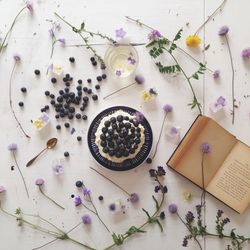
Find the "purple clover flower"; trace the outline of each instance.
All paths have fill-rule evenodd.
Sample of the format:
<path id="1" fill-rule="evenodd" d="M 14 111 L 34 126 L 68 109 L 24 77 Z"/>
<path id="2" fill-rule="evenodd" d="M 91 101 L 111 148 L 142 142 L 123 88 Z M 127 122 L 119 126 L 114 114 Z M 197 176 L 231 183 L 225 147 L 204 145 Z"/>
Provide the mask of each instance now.
<path id="1" fill-rule="evenodd" d="M 135 78 L 135 82 L 140 85 L 141 83 L 142 85 L 145 81 L 145 78 L 141 75 L 136 75 Z"/>
<path id="2" fill-rule="evenodd" d="M 59 175 L 63 173 L 63 166 L 60 164 L 56 164 L 53 168 L 54 173 L 57 175 Z"/>
<path id="3" fill-rule="evenodd" d="M 206 142 L 201 144 L 201 149 L 202 153 L 207 154 L 211 152 L 211 145 L 208 143 Z"/>
<path id="4" fill-rule="evenodd" d="M 136 62 L 136 60 L 130 56 L 128 58 L 128 63 L 132 65 L 134 65 Z"/>
<path id="5" fill-rule="evenodd" d="M 35 183 L 37 186 L 41 186 L 45 183 L 44 179 L 40 178 L 36 179 Z"/>
<path id="6" fill-rule="evenodd" d="M 139 200 L 139 195 L 137 193 L 133 193 L 130 195 L 130 199 L 128 199 L 132 202 L 130 203 L 137 203 Z"/>
<path id="7" fill-rule="evenodd" d="M 148 39 L 151 40 L 156 40 L 161 37 L 161 33 L 157 30 L 152 30 L 148 35 Z"/>
<path id="8" fill-rule="evenodd" d="M 221 27 L 218 33 L 218 35 L 223 36 L 225 36 L 229 31 L 229 27 L 225 25 Z"/>
<path id="9" fill-rule="evenodd" d="M 121 38 L 121 39 L 125 37 L 126 33 L 123 28 L 121 28 L 116 30 L 115 29 L 116 36 L 117 38 Z"/>
<path id="10" fill-rule="evenodd" d="M 89 189 L 85 187 L 83 187 L 83 195 L 85 196 L 89 196 L 91 192 L 90 189 Z"/>
<path id="11" fill-rule="evenodd" d="M 59 38 L 58 40 L 61 44 L 62 45 L 64 46 L 66 43 L 66 42 L 65 38 Z"/>
<path id="12" fill-rule="evenodd" d="M 21 57 L 19 53 L 15 53 L 13 56 L 13 57 L 16 62 L 20 62 L 21 61 Z"/>
<path id="13" fill-rule="evenodd" d="M 80 196 L 76 196 L 74 200 L 75 206 L 78 206 L 82 204 L 82 201 Z"/>
<path id="14" fill-rule="evenodd" d="M 173 203 L 171 203 L 168 207 L 168 211 L 173 214 L 177 213 L 178 209 L 177 205 Z"/>
<path id="15" fill-rule="evenodd" d="M 215 105 L 216 106 L 224 106 L 222 107 L 226 106 L 226 99 L 222 96 L 221 96 L 216 100 Z"/>
<path id="16" fill-rule="evenodd" d="M 250 48 L 246 48 L 244 49 L 243 49 L 241 54 L 243 59 L 245 60 L 250 58 Z"/>
<path id="17" fill-rule="evenodd" d="M 4 186 L 0 185 L 0 193 L 2 193 L 6 191 L 6 188 Z"/>
<path id="18" fill-rule="evenodd" d="M 220 76 L 220 71 L 219 70 L 215 70 L 213 73 L 213 77 L 214 79 L 218 79 Z"/>
<path id="19" fill-rule="evenodd" d="M 81 219 L 82 219 L 83 224 L 87 225 L 91 224 L 92 220 L 90 216 L 91 215 L 86 214 L 84 215 L 83 215 Z"/>
<path id="20" fill-rule="evenodd" d="M 163 110 L 167 113 L 171 113 L 173 110 L 173 106 L 169 104 L 165 104 L 163 107 Z"/>
<path id="21" fill-rule="evenodd" d="M 27 0 L 26 2 L 26 6 L 30 12 L 33 12 L 34 8 L 33 7 L 33 2 L 31 0 Z"/>
<path id="22" fill-rule="evenodd" d="M 12 143 L 8 145 L 8 149 L 9 151 L 13 151 L 17 150 L 17 144 L 13 143 Z"/>

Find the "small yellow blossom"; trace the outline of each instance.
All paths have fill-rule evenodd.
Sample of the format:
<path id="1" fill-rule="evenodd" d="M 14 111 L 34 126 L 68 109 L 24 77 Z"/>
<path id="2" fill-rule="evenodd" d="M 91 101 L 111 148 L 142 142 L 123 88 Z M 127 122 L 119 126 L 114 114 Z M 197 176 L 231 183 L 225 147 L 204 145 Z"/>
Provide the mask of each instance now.
<path id="1" fill-rule="evenodd" d="M 190 192 L 186 191 L 183 191 L 182 195 L 184 200 L 187 201 L 191 200 L 192 196 Z"/>
<path id="2" fill-rule="evenodd" d="M 53 70 L 52 68 L 53 73 L 59 76 L 63 73 L 64 70 L 62 66 L 60 65 L 53 65 Z"/>
<path id="3" fill-rule="evenodd" d="M 187 37 L 186 40 L 186 45 L 190 47 L 193 47 L 194 48 L 199 46 L 201 42 L 201 38 L 200 40 L 199 36 L 195 35 L 191 35 Z"/>
<path id="4" fill-rule="evenodd" d="M 154 95 L 151 94 L 148 90 L 144 90 L 141 95 L 142 100 L 145 101 L 149 101 L 153 99 L 154 99 Z"/>

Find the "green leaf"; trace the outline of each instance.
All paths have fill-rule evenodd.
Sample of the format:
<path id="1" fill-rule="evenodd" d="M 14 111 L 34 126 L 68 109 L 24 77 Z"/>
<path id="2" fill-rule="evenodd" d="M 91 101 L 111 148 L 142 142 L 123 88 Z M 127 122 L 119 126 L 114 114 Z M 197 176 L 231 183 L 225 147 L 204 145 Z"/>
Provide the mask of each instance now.
<path id="1" fill-rule="evenodd" d="M 172 54 L 172 53 L 177 47 L 178 46 L 174 43 L 177 41 L 181 38 L 181 34 L 183 30 L 181 29 L 180 29 L 175 36 L 171 45 L 169 49 L 169 53 Z"/>
<path id="2" fill-rule="evenodd" d="M 204 51 L 208 50 L 210 48 L 210 44 L 209 43 L 206 47 L 205 45 Z"/>
<path id="3" fill-rule="evenodd" d="M 143 207 L 142 209 L 146 214 L 148 218 L 152 218 L 151 217 L 148 212 L 149 211 L 146 211 Z"/>
<path id="4" fill-rule="evenodd" d="M 160 72 L 160 73 L 165 74 L 169 74 L 174 73 L 182 71 L 181 70 L 180 66 L 178 64 L 176 65 L 164 66 L 159 62 L 157 62 L 156 65 L 158 68 Z"/>
<path id="5" fill-rule="evenodd" d="M 112 235 L 112 236 L 114 243 L 118 246 L 123 244 L 124 239 L 123 235 L 119 234 L 117 236 L 114 232 Z"/>
<path id="6" fill-rule="evenodd" d="M 131 226 L 127 232 L 125 233 L 130 236 L 131 235 L 137 233 L 146 233 L 146 231 L 140 229 L 134 226 Z"/>
<path id="7" fill-rule="evenodd" d="M 84 30 L 85 24 L 86 23 L 82 22 L 80 27 L 80 31 Z"/>
<path id="8" fill-rule="evenodd" d="M 156 205 L 157 212 L 159 209 L 159 204 L 157 200 L 154 196 L 153 194 L 152 197 Z"/>
<path id="9" fill-rule="evenodd" d="M 177 33 L 175 36 L 176 37 L 172 40 L 175 41 L 176 41 L 180 39 L 181 37 L 181 36 L 183 29 L 181 28 Z"/>
<path id="10" fill-rule="evenodd" d="M 152 41 L 146 45 L 146 49 L 147 48 L 151 47 L 157 43 L 157 42 L 158 41 L 154 40 Z"/>
<path id="11" fill-rule="evenodd" d="M 158 221 L 160 220 L 156 220 L 155 223 L 157 223 L 159 225 L 161 232 L 163 232 L 163 228 L 160 222 Z"/>

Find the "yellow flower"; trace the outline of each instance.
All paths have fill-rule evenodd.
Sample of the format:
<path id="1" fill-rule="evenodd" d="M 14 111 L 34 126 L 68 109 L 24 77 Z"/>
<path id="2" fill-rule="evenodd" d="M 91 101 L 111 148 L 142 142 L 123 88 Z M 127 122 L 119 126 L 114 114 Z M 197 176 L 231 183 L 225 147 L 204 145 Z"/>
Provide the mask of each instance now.
<path id="1" fill-rule="evenodd" d="M 145 101 L 151 101 L 149 100 L 153 99 L 151 94 L 148 92 L 150 91 L 144 90 L 141 95 L 142 100 Z"/>
<path id="2" fill-rule="evenodd" d="M 194 48 L 199 46 L 201 42 L 201 38 L 200 40 L 199 36 L 195 35 L 191 35 L 187 37 L 186 40 L 186 45 L 190 47 L 193 47 Z"/>

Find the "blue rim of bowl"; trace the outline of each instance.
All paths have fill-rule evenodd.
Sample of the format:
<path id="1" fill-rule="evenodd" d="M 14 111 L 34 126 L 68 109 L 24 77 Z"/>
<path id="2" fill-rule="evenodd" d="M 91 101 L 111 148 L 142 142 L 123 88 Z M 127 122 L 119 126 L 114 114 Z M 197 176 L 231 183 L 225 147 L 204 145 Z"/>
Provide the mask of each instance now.
<path id="1" fill-rule="evenodd" d="M 102 166 L 108 169 L 116 171 L 124 171 L 129 170 L 135 168 L 143 163 L 147 158 L 151 150 L 153 141 L 153 135 L 151 127 L 149 123 L 145 117 L 141 123 L 144 128 L 145 138 L 145 142 L 140 150 L 136 156 L 132 159 L 128 159 L 120 163 L 116 163 L 109 160 L 103 157 L 99 152 L 98 146 L 95 143 L 95 134 L 100 123 L 103 118 L 119 110 L 125 111 L 131 115 L 135 114 L 138 111 L 130 107 L 124 106 L 115 106 L 104 110 L 95 117 L 90 125 L 87 138 L 88 142 L 88 146 L 91 153 L 95 160 Z"/>

